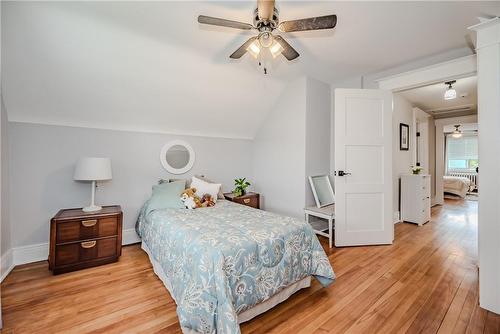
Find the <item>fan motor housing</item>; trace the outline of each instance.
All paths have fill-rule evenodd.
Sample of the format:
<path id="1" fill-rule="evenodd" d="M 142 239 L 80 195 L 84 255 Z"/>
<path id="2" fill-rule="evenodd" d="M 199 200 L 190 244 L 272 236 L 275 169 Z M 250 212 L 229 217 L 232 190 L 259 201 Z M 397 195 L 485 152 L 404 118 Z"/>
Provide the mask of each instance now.
<path id="1" fill-rule="evenodd" d="M 253 22 L 255 27 L 261 32 L 269 32 L 277 28 L 279 21 L 279 12 L 277 8 L 275 6 L 273 13 L 273 15 L 272 20 L 268 21 L 269 20 L 261 20 L 258 15 L 258 8 L 255 9 Z"/>

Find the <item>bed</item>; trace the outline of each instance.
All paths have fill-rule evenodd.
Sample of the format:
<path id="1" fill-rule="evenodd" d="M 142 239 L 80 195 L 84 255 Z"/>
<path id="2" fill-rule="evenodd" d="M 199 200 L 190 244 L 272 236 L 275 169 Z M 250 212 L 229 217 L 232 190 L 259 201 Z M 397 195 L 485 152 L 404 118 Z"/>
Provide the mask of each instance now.
<path id="1" fill-rule="evenodd" d="M 471 183 L 469 179 L 465 177 L 453 176 L 443 176 L 443 184 L 444 192 L 458 196 L 464 199 L 469 190 Z"/>
<path id="2" fill-rule="evenodd" d="M 259 210 L 221 199 L 214 207 L 191 210 L 183 209 L 165 209 L 149 211 L 147 202 L 141 211 L 136 228 L 142 239 L 142 246 L 152 262 L 154 270 L 166 287 L 177 304 L 177 312 L 183 333 L 240 333 L 239 323 L 246 321 L 282 302 L 295 292 L 310 285 L 312 275 L 325 287 L 335 281 L 335 274 L 317 238 L 309 225 L 300 220 Z"/>

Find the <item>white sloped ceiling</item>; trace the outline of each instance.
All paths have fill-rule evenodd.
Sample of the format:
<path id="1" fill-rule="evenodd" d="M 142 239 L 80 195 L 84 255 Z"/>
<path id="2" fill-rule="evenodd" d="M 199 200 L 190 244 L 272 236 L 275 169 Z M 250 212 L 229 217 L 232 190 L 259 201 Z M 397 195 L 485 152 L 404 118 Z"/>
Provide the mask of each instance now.
<path id="1" fill-rule="evenodd" d="M 269 64 L 269 75 L 263 75 L 255 61 L 247 54 L 240 60 L 231 60 L 227 57 L 253 33 L 230 29 L 202 26 L 195 21 L 198 14 L 202 14 L 250 22 L 256 1 L 212 2 L 8 2 L 2 1 L 2 89 L 10 121 L 176 133 L 241 138 L 252 138 L 288 82 L 299 76 L 309 75 L 330 82 L 376 71 L 451 49 L 465 46 L 466 27 L 475 23 L 477 14 L 499 15 L 499 2 L 437 2 L 278 2 L 282 20 L 334 13 L 338 15 L 338 26 L 334 31 L 304 32 L 286 36 L 302 56 L 291 64 L 282 57 Z"/>

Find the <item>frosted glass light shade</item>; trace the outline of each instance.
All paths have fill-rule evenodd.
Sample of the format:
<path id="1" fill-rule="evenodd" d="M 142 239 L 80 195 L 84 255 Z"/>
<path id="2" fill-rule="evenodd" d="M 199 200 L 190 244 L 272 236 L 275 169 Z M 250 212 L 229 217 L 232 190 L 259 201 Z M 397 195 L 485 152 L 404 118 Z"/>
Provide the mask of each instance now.
<path id="1" fill-rule="evenodd" d="M 255 58 L 257 58 L 261 50 L 259 41 L 256 39 L 248 46 L 247 51 L 249 53 Z"/>
<path id="2" fill-rule="evenodd" d="M 445 92 L 444 97 L 444 99 L 447 100 L 455 99 L 457 96 L 456 90 L 452 88 L 450 88 Z"/>
<path id="3" fill-rule="evenodd" d="M 278 41 L 274 40 L 273 43 L 269 49 L 269 50 L 274 58 L 278 57 L 284 50 L 284 49 L 280 43 Z"/>
<path id="4" fill-rule="evenodd" d="M 74 173 L 74 180 L 85 181 L 97 181 L 108 180 L 112 179 L 111 162 L 109 158 L 84 157 L 79 159 L 76 165 Z"/>

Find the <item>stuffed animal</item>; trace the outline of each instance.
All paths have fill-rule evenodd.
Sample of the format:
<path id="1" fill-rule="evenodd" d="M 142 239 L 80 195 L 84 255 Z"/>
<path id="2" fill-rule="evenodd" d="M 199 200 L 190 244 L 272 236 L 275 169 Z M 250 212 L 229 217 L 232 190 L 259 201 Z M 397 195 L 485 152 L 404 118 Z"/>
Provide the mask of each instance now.
<path id="1" fill-rule="evenodd" d="M 209 194 L 205 194 L 202 196 L 201 203 L 202 207 L 211 207 L 215 205 L 215 203 L 212 196 Z"/>
<path id="2" fill-rule="evenodd" d="M 195 194 L 197 189 L 193 188 L 186 188 L 181 195 L 181 201 L 183 202 L 187 209 L 193 209 L 201 207 L 201 203 L 200 198 Z"/>

